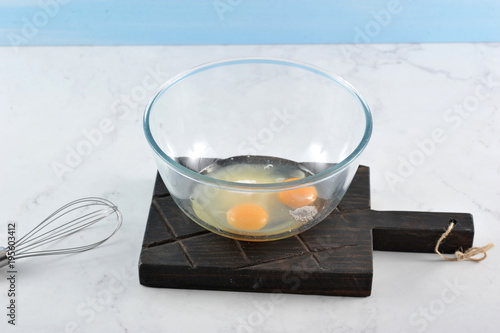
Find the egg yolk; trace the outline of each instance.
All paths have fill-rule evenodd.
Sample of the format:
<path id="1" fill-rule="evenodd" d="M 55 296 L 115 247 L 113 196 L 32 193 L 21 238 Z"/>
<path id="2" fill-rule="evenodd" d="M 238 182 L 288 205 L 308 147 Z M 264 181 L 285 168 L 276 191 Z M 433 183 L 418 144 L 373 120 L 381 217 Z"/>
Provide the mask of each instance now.
<path id="1" fill-rule="evenodd" d="M 310 205 L 316 200 L 317 196 L 317 189 L 313 186 L 307 186 L 309 187 L 304 187 L 296 189 L 285 191 L 279 192 L 277 195 L 279 200 L 284 204 L 292 208 L 298 208 Z M 292 178 L 285 180 L 286 182 L 301 179 L 299 178 Z"/>
<path id="2" fill-rule="evenodd" d="M 269 218 L 268 212 L 264 208 L 259 205 L 252 203 L 244 203 L 236 205 L 229 210 L 226 215 L 228 223 L 233 227 L 240 230 L 249 231 L 255 231 L 259 230 L 265 226 L 268 222 Z"/>

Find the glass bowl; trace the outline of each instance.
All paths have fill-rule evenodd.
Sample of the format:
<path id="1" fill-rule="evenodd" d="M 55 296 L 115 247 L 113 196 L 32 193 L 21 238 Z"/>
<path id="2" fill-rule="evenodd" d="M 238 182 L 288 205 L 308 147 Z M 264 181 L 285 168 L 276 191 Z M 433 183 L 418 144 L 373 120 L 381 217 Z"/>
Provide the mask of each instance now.
<path id="1" fill-rule="evenodd" d="M 229 238 L 252 241 L 269 241 L 291 236 L 314 226 L 331 213 L 345 195 L 359 164 L 358 159 L 368 143 L 372 132 L 372 116 L 367 104 L 354 87 L 341 78 L 310 65 L 295 61 L 265 58 L 239 58 L 208 63 L 179 74 L 165 83 L 148 103 L 144 116 L 144 129 L 147 140 L 154 152 L 158 170 L 174 201 L 189 218 L 210 231 Z"/>

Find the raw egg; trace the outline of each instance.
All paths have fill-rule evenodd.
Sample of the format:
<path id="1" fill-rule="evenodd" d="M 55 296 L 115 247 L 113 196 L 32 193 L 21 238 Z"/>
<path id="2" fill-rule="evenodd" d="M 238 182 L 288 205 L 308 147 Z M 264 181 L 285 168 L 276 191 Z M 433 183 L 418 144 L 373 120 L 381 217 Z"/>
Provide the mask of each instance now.
<path id="1" fill-rule="evenodd" d="M 317 189 L 313 186 L 307 186 L 309 187 L 304 187 L 296 189 L 279 192 L 277 195 L 279 200 L 284 204 L 292 208 L 298 208 L 310 205 L 316 200 L 317 196 Z M 286 182 L 301 179 L 299 178 L 292 178 L 285 180 Z"/>
<path id="2" fill-rule="evenodd" d="M 255 231 L 259 230 L 265 226 L 268 222 L 269 218 L 268 212 L 261 206 L 257 204 L 251 203 L 244 203 L 236 205 L 229 210 L 226 215 L 228 223 L 233 227 L 240 230 L 249 231 Z"/>

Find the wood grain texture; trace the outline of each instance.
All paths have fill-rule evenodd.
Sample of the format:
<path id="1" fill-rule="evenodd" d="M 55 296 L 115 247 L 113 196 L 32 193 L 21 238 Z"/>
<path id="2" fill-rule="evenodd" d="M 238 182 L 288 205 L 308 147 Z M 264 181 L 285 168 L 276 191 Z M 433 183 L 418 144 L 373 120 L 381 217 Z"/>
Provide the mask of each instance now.
<path id="1" fill-rule="evenodd" d="M 209 232 L 192 221 L 176 206 L 159 176 L 157 178 L 150 213 L 147 222 L 139 264 L 140 283 L 146 286 L 176 288 L 218 290 L 352 296 L 367 296 L 371 294 L 373 271 L 373 250 L 416 252 L 433 252 L 436 242 L 452 220 L 456 221 L 456 227 L 441 246 L 441 252 L 452 253 L 458 249 L 466 249 L 472 246 L 474 232 L 472 215 L 460 213 L 443 213 L 376 211 L 370 209 L 369 167 L 360 166 L 350 187 L 337 209 L 318 225 L 298 235 L 274 242 L 247 242 L 228 239 Z"/>

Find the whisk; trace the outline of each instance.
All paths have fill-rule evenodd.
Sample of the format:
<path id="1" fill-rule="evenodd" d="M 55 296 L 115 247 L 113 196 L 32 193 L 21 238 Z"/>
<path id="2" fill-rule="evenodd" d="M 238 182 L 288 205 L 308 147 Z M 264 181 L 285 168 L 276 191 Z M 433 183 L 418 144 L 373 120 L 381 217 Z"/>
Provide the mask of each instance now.
<path id="1" fill-rule="evenodd" d="M 0 247 L 0 267 L 6 266 L 11 262 L 22 258 L 39 256 L 68 254 L 81 252 L 90 250 L 102 244 L 115 234 L 122 224 L 122 215 L 116 206 L 108 200 L 96 197 L 87 197 L 70 202 L 57 210 L 25 235 L 19 239 L 13 244 L 9 243 L 8 248 Z M 87 245 L 57 249 L 37 250 L 38 247 L 67 237 L 91 226 L 105 219 L 112 215 L 116 215 L 116 224 L 113 231 L 106 237 L 96 242 Z"/>

